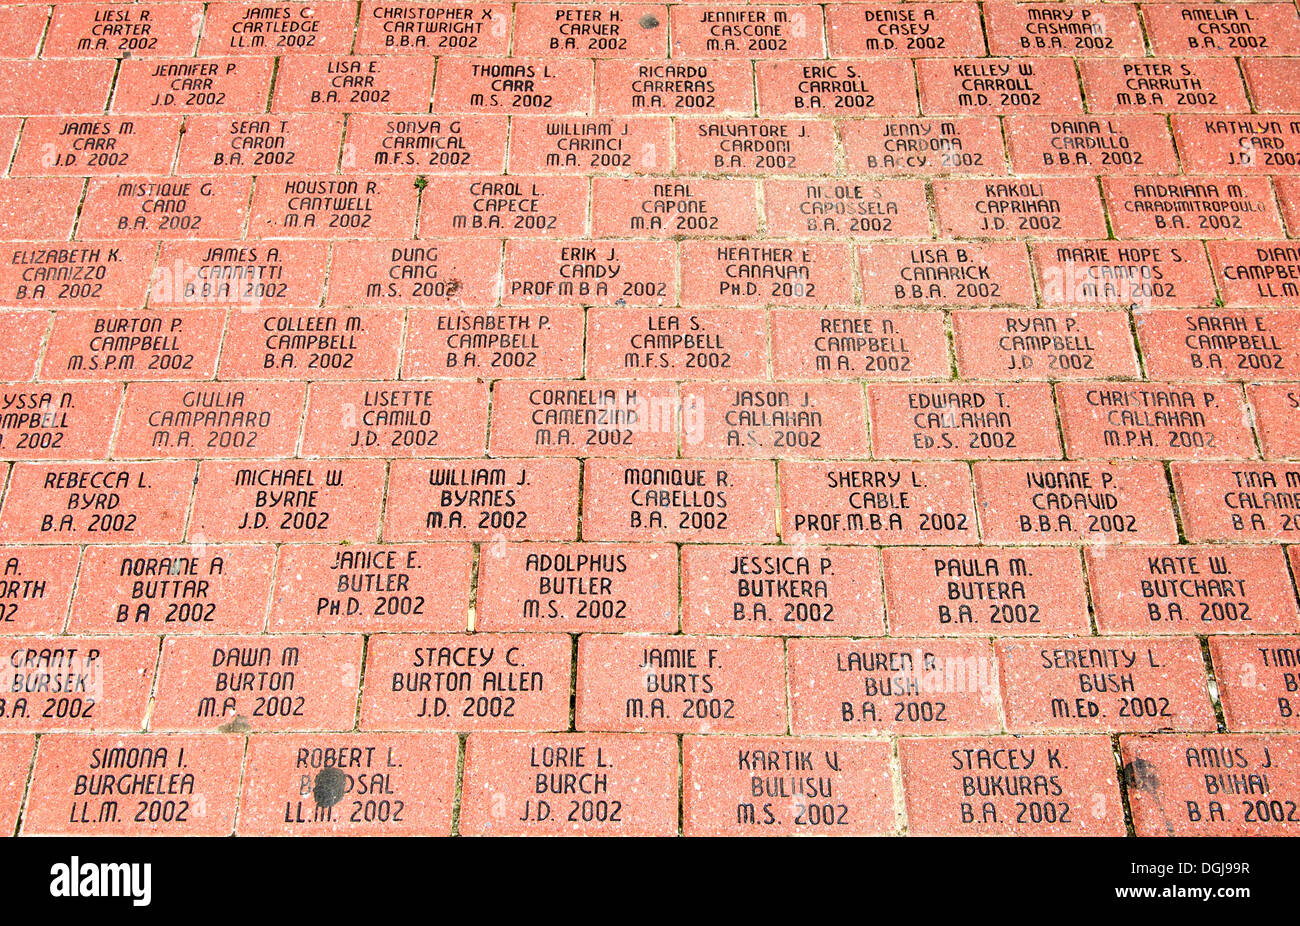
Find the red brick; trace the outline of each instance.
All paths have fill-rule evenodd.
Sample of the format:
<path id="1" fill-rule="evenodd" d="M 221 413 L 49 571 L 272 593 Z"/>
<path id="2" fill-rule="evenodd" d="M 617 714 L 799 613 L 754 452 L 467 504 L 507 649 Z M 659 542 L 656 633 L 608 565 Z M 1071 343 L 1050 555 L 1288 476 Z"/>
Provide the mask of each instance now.
<path id="1" fill-rule="evenodd" d="M 591 540 L 716 541 L 774 541 L 776 537 L 776 476 L 770 463 L 753 461 L 729 462 L 642 460 L 636 462 L 590 459 L 586 464 L 583 486 L 583 539 Z"/>
<path id="2" fill-rule="evenodd" d="M 773 372 L 777 379 L 860 379 L 868 377 L 884 379 L 905 379 L 947 377 L 950 370 L 942 312 L 884 312 L 850 309 L 841 311 L 823 310 L 774 309 L 771 314 Z"/>
<path id="3" fill-rule="evenodd" d="M 192 309 L 172 311 L 139 310 L 119 312 L 105 311 L 65 311 L 56 313 L 42 368 L 43 379 L 94 379 L 120 381 L 127 376 L 133 380 L 189 378 L 208 379 L 214 374 L 225 312 L 219 309 Z M 100 263 L 64 261 L 65 266 L 93 268 Z M 124 248 L 119 259 L 129 259 L 131 253 Z M 118 273 L 126 274 L 130 268 L 123 265 Z M 100 248 L 101 259 L 109 256 Z M 96 273 L 92 268 L 83 272 Z"/>
<path id="4" fill-rule="evenodd" d="M 174 636 L 164 639 L 158 682 L 150 724 L 151 730 L 213 731 L 228 732 L 310 730 L 347 730 L 353 728 L 364 640 L 358 635 L 255 636 L 234 637 Z"/>
<path id="5" fill-rule="evenodd" d="M 76 547 L 52 546 L 51 547 L 22 546 L 0 546 L 0 566 L 3 570 L 4 580 L 0 585 L 0 633 L 59 633 L 63 628 L 77 574 L 79 551 Z"/>
<path id="6" fill-rule="evenodd" d="M 35 57 L 45 31 L 50 9 L 44 6 L 22 4 L 0 6 L 0 58 L 30 58 Z M 14 807 L 22 796 L 20 788 Z"/>
<path id="7" fill-rule="evenodd" d="M 865 835 L 890 833 L 896 829 L 890 747 L 887 742 L 804 738 L 688 737 L 683 742 L 684 834 L 690 836 L 785 835 Z"/>
<path id="8" fill-rule="evenodd" d="M 270 91 L 275 61 L 269 57 L 224 58 L 128 59 L 122 61 L 111 108 L 116 113 L 168 112 L 172 113 L 221 112 L 264 113 Z M 283 83 L 285 71 L 281 70 L 279 80 Z"/>
<path id="9" fill-rule="evenodd" d="M 683 629 L 688 633 L 736 634 L 789 636 L 876 635 L 884 632 L 879 552 L 870 548 L 830 547 L 780 547 L 754 546 L 688 546 L 683 548 Z"/>
<path id="10" fill-rule="evenodd" d="M 366 730 L 562 730 L 568 727 L 571 673 L 571 640 L 564 634 L 481 634 L 373 635 L 369 640 L 360 728 Z"/>
<path id="11" fill-rule="evenodd" d="M 556 57 L 532 58 L 512 57 L 507 64 L 498 59 L 441 57 L 433 97 L 434 112 L 584 114 L 590 112 L 592 91 L 592 66 L 590 61 Z"/>
<path id="12" fill-rule="evenodd" d="M 0 742 L 0 822 L 0 832 L 7 836 L 14 835 L 19 819 L 34 754 L 35 738 L 30 735 L 4 735 Z"/>
<path id="13" fill-rule="evenodd" d="M 578 461 L 549 459 L 497 461 L 473 460 L 432 462 L 399 460 L 392 463 L 384 528 L 384 540 L 576 540 L 579 487 Z"/>
<path id="14" fill-rule="evenodd" d="M 743 309 L 695 310 L 667 309 L 657 311 L 615 308 L 592 308 L 587 343 L 588 375 L 594 378 L 686 379 L 706 370 L 711 379 L 746 379 L 764 376 L 766 369 L 766 320 L 763 311 Z"/>
<path id="15" fill-rule="evenodd" d="M 930 733 L 995 732 L 1000 729 L 997 672 L 988 640 L 922 640 L 918 639 L 854 640 L 801 638 L 789 641 L 791 728 L 796 734 Z"/>
<path id="16" fill-rule="evenodd" d="M 1296 668 L 1300 647 L 1300 636 L 1262 636 L 1242 637 L 1210 636 L 1209 642 L 1220 699 L 1228 729 L 1233 731 L 1276 730 L 1294 731 L 1300 728 L 1296 710 L 1297 693 L 1300 689 L 1300 675 Z"/>
<path id="17" fill-rule="evenodd" d="M 939 234 L 944 237 L 1025 238 L 1076 238 L 1105 237 L 1106 227 L 1095 179 L 1065 177 L 1034 180 L 1017 180 L 940 179 L 933 183 Z"/>
<path id="18" fill-rule="evenodd" d="M 379 171 L 383 170 L 444 172 L 483 171 L 499 171 L 504 167 L 507 120 L 500 116 L 410 116 L 402 118 L 387 115 L 361 113 L 350 117 L 347 141 L 343 148 L 342 165 L 345 170 Z"/>
<path id="19" fill-rule="evenodd" d="M 1237 67 L 1232 60 L 1217 58 L 1185 58 L 1147 59 L 1136 57 L 1131 59 L 1079 58 L 1078 64 L 1090 113 L 1131 112 L 1174 113 L 1181 112 L 1248 112 L 1249 106 Z"/>
<path id="20" fill-rule="evenodd" d="M 7 459 L 78 459 L 106 457 L 121 396 L 121 387 L 116 384 L 86 384 L 55 387 L 25 383 L 0 384 L 0 453 Z"/>
<path id="21" fill-rule="evenodd" d="M 564 305 L 604 304 L 660 306 L 676 304 L 676 261 L 673 244 L 663 241 L 648 242 L 534 241 L 511 239 L 506 244 L 502 282 L 502 301 L 507 304 Z"/>
<path id="22" fill-rule="evenodd" d="M 1291 810 L 1300 798 L 1300 736 L 1207 735 L 1203 736 L 1123 736 L 1120 741 L 1124 776 L 1136 834 L 1143 836 L 1173 835 L 1295 835 L 1297 818 Z"/>
<path id="23" fill-rule="evenodd" d="M 579 637 L 575 721 L 579 730 L 611 730 L 708 733 L 783 733 L 786 728 L 785 674 L 782 641 L 772 638 L 594 634 Z"/>
<path id="24" fill-rule="evenodd" d="M 1067 383 L 1056 386 L 1067 457 L 1074 459 L 1132 458 L 1151 459 L 1184 459 L 1247 458 L 1256 456 L 1252 430 L 1239 386 L 1226 385 L 1148 384 L 1104 384 Z"/>
<path id="25" fill-rule="evenodd" d="M 970 6 L 938 2 L 894 2 L 890 0 L 873 0 L 863 3 L 833 3 L 826 6 L 828 40 L 831 55 L 837 57 L 870 56 L 929 57 L 937 54 L 983 56 L 985 48 L 978 9 Z"/>
<path id="26" fill-rule="evenodd" d="M 869 304 L 916 306 L 951 305 L 955 306 L 1034 305 L 1035 299 L 1025 246 L 1019 242 L 964 242 L 942 241 L 931 244 L 864 244 L 858 248 L 864 301 Z"/>
<path id="27" fill-rule="evenodd" d="M 250 177 L 143 178 L 129 181 L 104 178 L 89 182 L 77 228 L 77 236 L 82 240 L 134 238 L 239 238 L 247 215 L 251 181 Z"/>
<path id="28" fill-rule="evenodd" d="M 0 727 L 6 731 L 114 730 L 140 729 L 144 724 L 159 646 L 156 637 L 62 637 L 0 637 L 0 682 L 6 695 L 0 698 Z"/>
<path id="29" fill-rule="evenodd" d="M 301 383 L 226 383 L 133 383 L 128 386 L 114 456 L 121 458 L 263 458 L 293 456 L 307 387 Z"/>
<path id="30" fill-rule="evenodd" d="M 669 384 L 503 380 L 494 386 L 490 452 L 492 456 L 604 456 L 650 458 L 675 455 L 678 443 L 678 403 L 676 386 Z"/>
<path id="31" fill-rule="evenodd" d="M 180 541 L 194 479 L 194 463 L 177 461 L 145 464 L 70 464 L 15 463 L 12 467 L 0 522 L 0 536 L 11 541 L 107 542 L 132 540 L 139 542 Z"/>
<path id="32" fill-rule="evenodd" d="M 883 119 L 846 120 L 838 123 L 848 167 L 851 171 L 875 174 L 919 174 L 930 176 L 973 174 L 982 175 L 1007 173 L 1001 129 L 997 117 L 961 117 L 957 118 Z M 919 4 L 908 3 L 898 5 L 907 10 Z M 942 4 L 961 10 L 960 5 Z"/>
<path id="33" fill-rule="evenodd" d="M 253 199 L 248 233 L 250 237 L 282 238 L 336 238 L 362 235 L 389 238 L 407 236 L 414 232 L 418 201 L 417 188 L 408 177 L 364 176 L 305 176 L 281 177 L 265 175 L 259 177 Z"/>
<path id="34" fill-rule="evenodd" d="M 510 37 L 510 9 L 507 3 L 464 3 L 451 0 L 413 5 L 383 0 L 363 0 L 357 44 L 358 53 L 451 55 L 462 54 L 506 54 Z"/>
<path id="35" fill-rule="evenodd" d="M 307 544 L 281 546 L 269 628 L 275 631 L 458 631 L 466 629 L 470 595 L 472 548 L 463 544 L 384 546 L 348 543 L 342 546 Z"/>
<path id="36" fill-rule="evenodd" d="M 910 834 L 923 835 L 1124 836 L 1124 807 L 1119 791 L 1110 739 L 1102 736 L 1011 737 L 1007 736 L 953 739 L 903 739 L 899 747 Z"/>
<path id="37" fill-rule="evenodd" d="M 679 118 L 677 122 L 676 149 L 678 171 L 682 172 L 766 176 L 789 174 L 829 173 L 834 171 L 836 164 L 834 134 L 830 121 L 739 119 L 697 119 Z"/>
<path id="38" fill-rule="evenodd" d="M 1242 65 L 1250 95 L 1257 112 L 1293 113 L 1300 109 L 1300 98 L 1295 87 L 1300 83 L 1300 62 L 1295 59 L 1261 58 L 1243 58 Z"/>
<path id="39" fill-rule="evenodd" d="M 852 457 L 866 455 L 867 427 L 861 387 L 856 384 L 775 385 L 771 383 L 709 384 L 684 385 L 682 396 L 683 450 L 687 457 L 742 457 L 767 459 L 797 457 Z"/>
<path id="40" fill-rule="evenodd" d="M 959 310 L 952 313 L 957 367 L 962 377 L 1013 380 L 1049 379 L 1054 380 L 1134 377 L 1139 376 L 1127 312 L 1103 310 L 1087 311 L 1043 310 L 1015 312 Z"/>
<path id="41" fill-rule="evenodd" d="M 1213 282 L 1201 247 L 1196 243 L 1156 241 L 1123 241 L 1098 240 L 1073 243 L 1031 244 L 1031 257 L 1040 286 L 1041 300 L 1048 305 L 1092 306 L 1211 305 L 1215 298 Z"/>
<path id="42" fill-rule="evenodd" d="M 516 8 L 516 30 L 514 54 L 528 56 L 545 56 L 657 58 L 667 57 L 669 8 L 660 4 L 589 3 L 525 3 Z"/>
<path id="43" fill-rule="evenodd" d="M 714 6 L 675 3 L 670 9 L 672 36 L 671 51 L 673 59 L 720 58 L 738 58 L 744 60 L 772 58 L 822 58 L 824 54 L 821 6 L 796 5 L 783 2 L 779 5 L 741 4 Z M 719 14 L 728 18 L 720 22 Z"/>
<path id="44" fill-rule="evenodd" d="M 666 117 L 620 118 L 576 118 L 516 115 L 511 117 L 510 172 L 522 174 L 584 170 L 630 174 L 661 173 L 669 169 L 673 148 L 670 136 L 670 120 Z M 520 15 L 533 6 L 520 7 Z"/>
<path id="45" fill-rule="evenodd" d="M 1265 177 L 1220 178 L 1207 182 L 1186 181 L 1169 177 L 1145 177 L 1137 178 L 1103 177 L 1101 181 L 1109 213 L 1117 234 L 1120 238 L 1139 238 L 1150 236 L 1164 238 L 1239 238 L 1280 237 L 1281 225 L 1272 190 Z"/>
<path id="46" fill-rule="evenodd" d="M 891 632 L 902 634 L 981 635 L 1031 635 L 1057 633 L 1086 633 L 1089 629 L 1087 601 L 1079 558 L 1074 550 L 1046 548 L 1008 548 L 982 547 L 960 550 L 938 547 L 883 550 L 885 591 Z"/>
<path id="47" fill-rule="evenodd" d="M 1104 56 L 1144 56 L 1145 46 L 1135 4 L 1110 3 L 1100 8 L 1088 3 L 1017 3 L 995 0 L 984 8 L 988 26 L 990 53 L 996 55 L 1053 56 L 1057 55 Z"/>
<path id="48" fill-rule="evenodd" d="M 1292 55 L 1300 53 L 1300 18 L 1294 5 L 1290 3 L 1213 4 L 1180 2 L 1176 3 L 1143 3 L 1142 10 L 1153 50 L 1157 54 L 1183 54 L 1201 57 L 1219 55 Z"/>
<path id="49" fill-rule="evenodd" d="M 1082 113 L 1079 87 L 1072 60 L 1057 58 L 1027 59 L 1016 58 L 957 59 L 918 59 L 917 68 L 922 112 L 927 115 L 1045 113 Z"/>
<path id="50" fill-rule="evenodd" d="M 678 565 L 676 547 L 666 544 L 515 544 L 495 542 L 480 549 L 475 629 L 492 631 L 633 632 L 677 632 Z"/>
<path id="51" fill-rule="evenodd" d="M 15 176 L 50 176 L 54 175 L 95 176 L 132 174 L 161 175 L 169 173 L 180 136 L 181 117 L 176 115 L 153 115 L 136 117 L 107 116 L 95 119 L 56 116 L 27 118 L 11 172 Z"/>
<path id="52" fill-rule="evenodd" d="M 208 4 L 199 51 L 205 55 L 268 55 L 295 56 L 303 54 L 346 54 L 351 50 L 355 21 L 355 8 L 348 3 L 326 2 L 316 4 L 293 2 L 264 3 L 259 0 L 217 0 Z"/>
<path id="53" fill-rule="evenodd" d="M 1300 254 L 1292 241 L 1277 240 L 1270 242 L 1225 241 L 1209 242 L 1208 247 L 1215 277 L 1223 296 L 1223 302 L 1229 306 L 1262 306 L 1288 309 L 1294 307 L 1300 288 L 1296 281 L 1300 274 Z"/>
<path id="54" fill-rule="evenodd" d="M 1173 114 L 1171 118 L 1175 140 L 1184 169 L 1189 174 L 1211 174 L 1218 175 L 1251 172 L 1271 174 L 1290 174 L 1300 171 L 1300 120 L 1265 115 L 1223 118 L 1186 114 Z"/>
<path id="55" fill-rule="evenodd" d="M 338 835 L 450 835 L 456 782 L 457 742 L 455 736 L 434 734 L 310 734 L 306 735 L 250 737 L 248 763 L 243 784 L 238 829 L 240 835 L 269 836 Z"/>
<path id="56" fill-rule="evenodd" d="M 1300 229 L 1300 177 L 1292 176 L 1276 176 L 1273 181 L 1282 215 L 1288 227 L 1294 229 Z"/>
<path id="57" fill-rule="evenodd" d="M 307 456 L 352 456 L 379 457 L 461 456 L 484 452 L 488 416 L 486 388 L 480 384 L 462 383 L 399 384 L 392 383 L 313 383 L 308 405 L 302 452 Z"/>
<path id="58" fill-rule="evenodd" d="M 43 737 L 37 753 L 33 782 L 21 828 L 24 834 L 77 835 L 192 835 L 229 836 L 233 830 L 244 749 L 243 737 L 202 735 L 103 734 L 91 736 L 61 735 Z M 122 801 L 123 790 L 136 796 Z M 144 788 L 148 793 L 140 795 L 136 787 Z"/>
<path id="59" fill-rule="evenodd" d="M 1145 639 L 1060 638 L 1047 640 L 995 641 L 1009 731 L 1061 730 L 1067 732 L 1117 731 L 1213 730 L 1216 722 L 1206 686 L 1205 669 L 1197 639 L 1170 637 Z"/>
<path id="60" fill-rule="evenodd" d="M 192 55 L 194 51 L 204 14 L 204 4 L 193 2 L 167 2 L 163 3 L 79 3 L 55 5 L 42 49 L 43 58 L 85 57 L 140 58 Z"/>
<path id="61" fill-rule="evenodd" d="M 1177 533 L 1168 489 L 1159 463 L 1022 463 L 976 462 L 973 468 L 983 538 L 990 543 L 1091 541 L 1146 542 L 1177 542 Z"/>
<path id="62" fill-rule="evenodd" d="M 206 306 L 232 304 L 242 308 L 312 308 L 320 303 L 330 246 L 324 242 L 310 241 L 244 242 L 171 241 L 162 243 L 158 264 L 152 278 L 149 301 L 151 307 L 197 304 Z"/>
<path id="63" fill-rule="evenodd" d="M 872 238 L 928 237 L 931 232 L 924 183 L 918 180 L 896 180 L 876 182 L 853 182 L 818 180 L 769 180 L 764 182 L 764 195 L 769 234 Z"/>
<path id="64" fill-rule="evenodd" d="M 545 376 L 560 377 L 581 375 L 583 356 L 583 310 L 574 306 L 550 309 L 467 309 L 445 308 L 412 310 L 403 373 L 406 377 L 439 376 L 478 378 L 487 375 L 504 378 Z"/>
<path id="65" fill-rule="evenodd" d="M 840 305 L 852 303 L 852 261 L 847 244 L 764 240 L 747 242 L 718 242 L 686 241 L 681 247 L 682 304 L 752 306 L 773 304 L 794 305 Z"/>
<path id="66" fill-rule="evenodd" d="M 41 240 L 50 236 L 68 237 L 71 233 L 81 195 L 82 182 L 79 178 L 65 177 L 54 179 L 38 179 L 22 178 L 0 179 L 0 236 L 8 240 Z"/>
<path id="67" fill-rule="evenodd" d="M 1297 412 L 1300 408 L 1300 388 L 1287 384 L 1250 384 L 1245 388 L 1253 410 L 1255 424 L 1266 458 L 1300 458 L 1300 429 L 1297 425 Z"/>
<path id="68" fill-rule="evenodd" d="M 0 60 L 0 115 L 58 115 L 74 113 L 98 114 L 102 112 L 114 82 L 115 62 L 83 59 L 39 61 Z M 141 61 L 142 68 L 150 65 Z"/>
<path id="69" fill-rule="evenodd" d="M 8 371 L 9 375 L 26 380 L 34 377 L 40 362 L 44 338 L 50 327 L 51 316 L 48 312 L 15 310 L 0 312 L 0 368 Z"/>
<path id="70" fill-rule="evenodd" d="M 1089 175 L 1100 173 L 1177 172 L 1178 163 L 1164 115 L 1142 114 L 1079 118 L 1044 116 L 1012 116 L 1007 118 L 1007 137 L 1013 171 L 1017 173 Z"/>
<path id="71" fill-rule="evenodd" d="M 671 836 L 677 833 L 678 807 L 677 744 L 674 737 L 619 734 L 547 734 L 524 736 L 476 732 L 467 738 L 463 792 L 458 830 L 461 835 L 540 835 Z"/>
<path id="72" fill-rule="evenodd" d="M 671 115 L 720 114 L 753 115 L 755 106 L 752 66 L 748 61 L 730 60 L 693 60 L 689 62 L 602 60 L 595 65 L 595 114 L 610 115 L 667 114 Z"/>
<path id="73" fill-rule="evenodd" d="M 324 309 L 311 308 L 294 311 L 265 309 L 232 312 L 221 367 L 221 377 L 365 379 L 393 378 L 397 368 L 404 313 L 395 308 Z"/>
<path id="74" fill-rule="evenodd" d="M 587 182 L 584 177 L 461 176 L 431 178 L 421 196 L 420 237 L 504 236 L 552 238 L 583 235 L 586 229 Z"/>
<path id="75" fill-rule="evenodd" d="M 786 541 L 891 544 L 945 543 L 960 544 L 977 542 L 977 535 L 967 465 L 959 462 L 940 462 L 920 465 L 852 462 L 841 463 L 780 461 L 782 536 Z"/>
<path id="76" fill-rule="evenodd" d="M 1056 414 L 1050 387 L 1045 384 L 986 385 L 961 383 L 937 385 L 894 384 L 870 384 L 867 390 L 871 421 L 873 456 L 889 459 L 991 459 L 1060 458 L 1061 444 L 1055 429 L 1044 427 Z"/>
<path id="77" fill-rule="evenodd" d="M 493 251 L 474 241 L 363 241 L 336 241 L 327 297 L 328 305 L 489 305 L 497 302 L 499 261 Z"/>
<path id="78" fill-rule="evenodd" d="M 1300 629 L 1300 617 L 1280 547 L 1183 546 L 1136 549 L 1107 546 L 1085 550 L 1094 611 L 1101 633 L 1179 633 L 1276 632 Z"/>
<path id="79" fill-rule="evenodd" d="M 635 179 L 597 178 L 593 180 L 593 235 L 601 237 L 621 237 L 710 236 L 727 237 L 756 234 L 758 226 L 754 184 L 748 181 L 712 179 Z M 783 233 L 768 226 L 772 233 Z"/>
<path id="80" fill-rule="evenodd" d="M 338 163 L 343 127 L 343 116 L 302 113 L 259 117 L 215 115 L 191 117 L 187 123 L 178 165 L 178 174 L 224 173 L 229 174 L 272 174 L 290 172 L 332 172 Z M 263 186 L 279 185 L 269 177 Z"/>
<path id="81" fill-rule="evenodd" d="M 210 546 L 202 543 L 182 546 L 87 547 L 68 627 L 71 631 L 99 633 L 254 633 L 263 630 L 275 554 L 271 545 Z"/>
<path id="82" fill-rule="evenodd" d="M 321 541 L 345 540 L 362 541 L 376 537 L 384 485 L 384 464 L 377 460 L 339 461 L 229 462 L 205 461 L 200 467 L 189 536 L 216 540 Z"/>
<path id="83" fill-rule="evenodd" d="M 913 116 L 918 113 L 913 72 L 908 60 L 885 60 L 863 61 L 794 61 L 784 60 L 755 63 L 759 112 L 764 116 L 826 114 L 841 116 Z"/>
<path id="84" fill-rule="evenodd" d="M 1219 309 L 1193 311 L 1171 310 L 1135 312 L 1136 326 L 1147 370 L 1152 378 L 1165 379 L 1185 378 L 1190 379 L 1285 380 L 1300 375 L 1300 323 L 1289 310 L 1265 311 L 1239 311 Z"/>
<path id="85" fill-rule="evenodd" d="M 1300 485 L 1300 467 L 1278 464 L 1247 462 L 1206 463 L 1176 462 L 1171 465 L 1172 478 L 1186 538 L 1190 541 L 1293 541 L 1300 537 L 1300 518 L 1295 513 L 1293 486 Z"/>
<path id="86" fill-rule="evenodd" d="M 283 58 L 277 71 L 275 94 L 272 109 L 277 112 L 336 112 L 427 113 L 431 103 L 435 62 L 432 57 L 323 55 L 295 56 Z"/>

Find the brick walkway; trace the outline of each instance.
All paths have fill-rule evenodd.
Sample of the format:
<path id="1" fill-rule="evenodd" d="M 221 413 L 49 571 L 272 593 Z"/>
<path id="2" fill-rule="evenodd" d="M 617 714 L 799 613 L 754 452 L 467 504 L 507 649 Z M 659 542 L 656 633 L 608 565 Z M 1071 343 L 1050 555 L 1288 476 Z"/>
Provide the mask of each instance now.
<path id="1" fill-rule="evenodd" d="M 0 5 L 0 458 L 0 830 L 25 833 L 668 833 L 1281 834 L 1300 830 L 1300 614 L 1291 572 L 1300 568 L 1300 397 L 1300 113 L 1300 16 L 1294 3 L 930 2 L 735 3 L 153 0 L 128 4 L 61 0 Z"/>

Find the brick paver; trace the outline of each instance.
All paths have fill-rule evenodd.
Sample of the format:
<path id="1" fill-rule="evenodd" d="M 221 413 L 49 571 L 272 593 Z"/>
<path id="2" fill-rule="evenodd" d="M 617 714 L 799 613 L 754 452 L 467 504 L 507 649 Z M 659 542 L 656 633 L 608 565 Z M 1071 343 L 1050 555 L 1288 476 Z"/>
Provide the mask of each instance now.
<path id="1" fill-rule="evenodd" d="M 1300 9 L 1293 0 L 623 2 L 619 0 L 54 1 L 0 6 L 0 833 L 18 834 L 1054 834 L 1295 834 L 1300 774 Z"/>

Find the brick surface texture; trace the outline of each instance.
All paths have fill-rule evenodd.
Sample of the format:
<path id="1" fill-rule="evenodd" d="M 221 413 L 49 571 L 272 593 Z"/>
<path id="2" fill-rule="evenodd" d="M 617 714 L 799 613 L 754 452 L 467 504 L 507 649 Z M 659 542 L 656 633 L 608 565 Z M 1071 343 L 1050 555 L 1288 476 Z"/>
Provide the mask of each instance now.
<path id="1" fill-rule="evenodd" d="M 659 3 L 616 0 L 51 0 L 0 5 L 0 833 L 11 835 L 1300 835 L 1300 7 L 1295 0 L 784 0 Z"/>

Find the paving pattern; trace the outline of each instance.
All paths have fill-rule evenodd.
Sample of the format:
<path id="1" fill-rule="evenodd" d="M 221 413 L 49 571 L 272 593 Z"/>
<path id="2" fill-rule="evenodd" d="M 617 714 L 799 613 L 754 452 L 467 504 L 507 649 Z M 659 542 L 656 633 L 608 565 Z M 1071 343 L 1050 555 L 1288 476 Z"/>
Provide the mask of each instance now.
<path id="1" fill-rule="evenodd" d="M 1296 834 L 1300 815 L 1300 503 L 1300 15 L 1294 2 L 587 2 L 61 0 L 0 5 L 0 655 L 0 830 L 26 834 Z"/>

